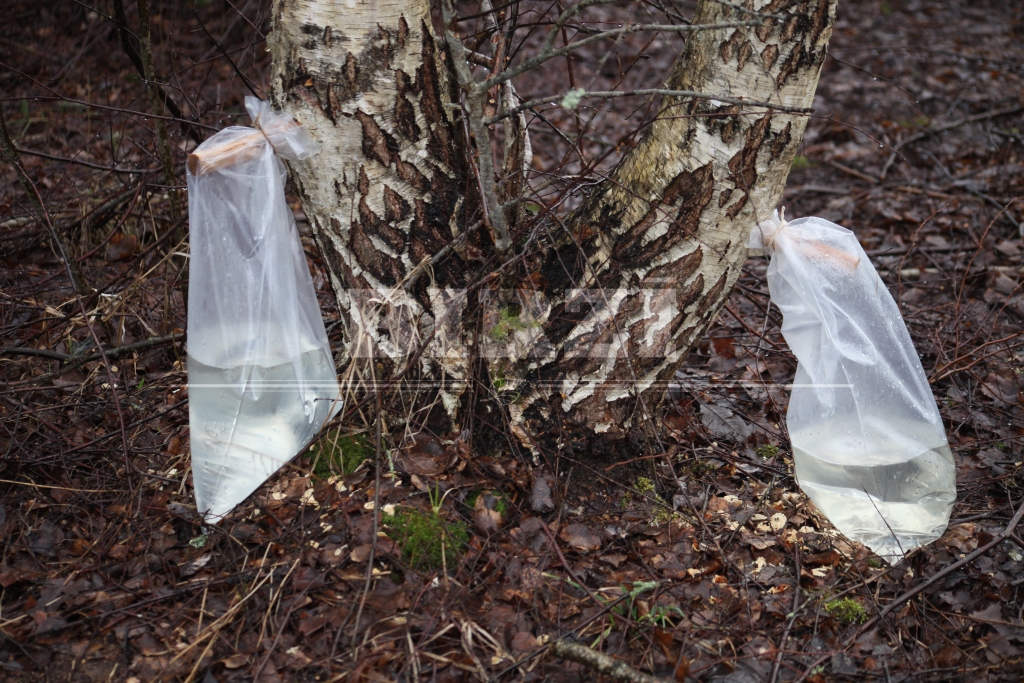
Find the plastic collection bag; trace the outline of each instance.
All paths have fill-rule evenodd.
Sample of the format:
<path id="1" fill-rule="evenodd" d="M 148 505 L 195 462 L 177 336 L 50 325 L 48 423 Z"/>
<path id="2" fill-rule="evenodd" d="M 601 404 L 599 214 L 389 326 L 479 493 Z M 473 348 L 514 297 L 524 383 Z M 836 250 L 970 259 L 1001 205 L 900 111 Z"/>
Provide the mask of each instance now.
<path id="1" fill-rule="evenodd" d="M 190 227 L 190 283 L 188 301 L 188 362 L 190 433 L 193 477 L 198 511 L 211 521 L 219 520 L 301 450 L 340 409 L 338 381 L 316 295 L 294 221 L 284 193 L 286 170 L 279 158 L 302 160 L 320 151 L 305 129 L 290 116 L 273 112 L 267 103 L 248 96 L 245 105 L 257 128 L 230 127 L 209 138 L 189 156 L 187 172 Z"/>
<path id="2" fill-rule="evenodd" d="M 747 247 L 766 251 L 771 258 L 767 276 L 771 299 L 783 312 L 782 334 L 799 361 L 787 414 L 797 479 L 804 491 L 842 534 L 865 545 L 893 565 L 912 549 L 935 540 L 944 532 L 956 496 L 954 463 L 935 400 L 897 305 L 852 232 L 823 219 L 811 217 L 785 222 L 776 211 L 771 219 L 754 227 Z"/>

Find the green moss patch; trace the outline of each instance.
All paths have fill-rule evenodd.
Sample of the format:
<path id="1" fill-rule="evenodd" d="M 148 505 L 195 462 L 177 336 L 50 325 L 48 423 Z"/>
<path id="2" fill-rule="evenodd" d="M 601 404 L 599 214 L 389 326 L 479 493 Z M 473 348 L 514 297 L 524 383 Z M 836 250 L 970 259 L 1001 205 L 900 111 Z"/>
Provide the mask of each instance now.
<path id="1" fill-rule="evenodd" d="M 452 566 L 465 550 L 469 541 L 469 531 L 467 525 L 460 521 L 447 521 L 437 514 L 410 507 L 399 507 L 393 516 L 384 520 L 388 534 L 401 550 L 401 559 L 409 567 L 422 571 L 434 570 Z"/>
<path id="2" fill-rule="evenodd" d="M 865 609 L 857 600 L 850 598 L 844 598 L 842 599 L 836 599 L 825 603 L 825 609 L 832 617 L 845 624 L 858 625 L 865 623 L 868 619 L 868 615 Z"/>
<path id="3" fill-rule="evenodd" d="M 341 428 L 328 433 L 310 448 L 308 458 L 312 460 L 313 466 L 312 476 L 316 479 L 325 479 L 331 476 L 346 475 L 353 473 L 364 461 L 370 459 L 375 454 L 375 448 L 366 434 L 343 435 Z"/>

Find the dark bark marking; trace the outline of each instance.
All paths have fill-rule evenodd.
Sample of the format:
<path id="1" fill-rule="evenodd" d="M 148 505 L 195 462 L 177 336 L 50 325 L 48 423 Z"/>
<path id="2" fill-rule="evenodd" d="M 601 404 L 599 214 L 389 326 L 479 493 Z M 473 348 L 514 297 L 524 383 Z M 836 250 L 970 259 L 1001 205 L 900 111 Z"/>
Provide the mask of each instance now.
<path id="1" fill-rule="evenodd" d="M 721 44 L 720 49 L 720 55 L 723 62 L 729 63 L 744 39 L 741 30 L 737 29 L 730 35 L 728 39 Z"/>
<path id="2" fill-rule="evenodd" d="M 319 107 L 335 125 L 342 106 L 353 99 L 359 93 L 376 91 L 376 78 L 381 72 L 390 70 L 395 50 L 388 32 L 378 25 L 376 34 L 358 54 L 349 52 L 345 55 L 345 64 L 339 69 L 320 62 L 315 76 L 310 77 L 303 58 L 298 58 L 301 67 L 294 80 L 282 90 L 289 94 L 301 94 L 301 87 L 312 77 L 313 82 L 310 87 L 315 92 Z M 323 41 L 328 48 L 335 42 L 346 42 L 351 40 L 342 34 L 336 34 L 331 27 L 323 28 L 307 24 L 300 29 L 309 37 L 302 47 L 307 50 L 315 50 L 317 41 Z"/>
<path id="3" fill-rule="evenodd" d="M 450 122 L 443 108 L 439 75 L 437 71 L 437 59 L 436 52 L 429 28 L 423 23 L 422 65 L 417 69 L 417 84 L 422 96 L 419 104 L 427 123 L 428 133 L 428 153 L 442 162 L 447 169 L 454 170 L 458 168 Z"/>
<path id="4" fill-rule="evenodd" d="M 713 193 L 714 182 L 711 162 L 695 170 L 681 172 L 668 185 L 660 202 L 655 202 L 645 216 L 618 239 L 611 257 L 618 262 L 620 269 L 638 265 L 643 266 L 658 255 L 663 253 L 689 235 L 695 232 L 699 224 L 699 217 L 710 201 Z M 683 202 L 674 220 L 670 223 L 666 233 L 643 245 L 643 237 L 651 226 L 664 217 L 662 206 L 673 206 L 679 201 Z"/>
<path id="5" fill-rule="evenodd" d="M 426 192 L 430 186 L 429 180 L 412 164 L 401 159 L 395 154 L 395 162 L 397 175 L 404 181 L 413 187 L 417 192 L 422 193 Z"/>
<path id="6" fill-rule="evenodd" d="M 383 187 L 383 193 L 385 212 L 385 221 L 392 225 L 399 223 L 407 217 L 410 211 L 410 205 L 396 192 L 386 185 Z"/>
<path id="7" fill-rule="evenodd" d="M 410 255 L 412 263 L 417 264 L 425 258 L 431 257 L 444 246 L 446 242 L 438 233 L 436 227 L 436 212 L 432 206 L 421 199 L 416 199 L 414 207 L 414 216 L 410 230 Z"/>
<path id="8" fill-rule="evenodd" d="M 583 377 L 598 370 L 606 360 L 605 354 L 594 355 L 593 349 L 598 346 L 608 345 L 614 342 L 618 334 L 615 320 L 606 320 L 597 324 L 590 330 L 568 342 L 562 352 L 563 361 L 558 364 L 562 370 L 562 374 L 576 373 Z"/>
<path id="9" fill-rule="evenodd" d="M 405 250 L 406 236 L 402 231 L 398 230 L 379 218 L 368 205 L 367 198 L 370 190 L 368 178 L 364 167 L 360 167 L 360 175 L 358 185 L 360 197 L 358 206 L 359 224 L 366 235 L 375 235 L 379 238 L 390 248 L 398 254 Z M 390 189 L 385 186 L 385 204 L 387 201 L 387 193 Z"/>
<path id="10" fill-rule="evenodd" d="M 698 274 L 693 281 L 679 289 L 677 295 L 677 305 L 679 310 L 683 311 L 697 300 L 703 291 L 704 287 L 704 279 L 703 274 Z"/>
<path id="11" fill-rule="evenodd" d="M 397 39 L 397 45 L 399 49 L 403 49 L 408 38 L 409 30 L 409 25 L 402 14 L 399 18 L 399 25 Z"/>
<path id="12" fill-rule="evenodd" d="M 746 191 L 753 186 L 757 178 L 756 160 L 758 152 L 770 131 L 771 114 L 766 114 L 749 129 L 745 146 L 733 156 L 728 163 L 730 178 L 736 188 Z"/>
<path id="13" fill-rule="evenodd" d="M 364 156 L 377 161 L 385 167 L 389 167 L 393 159 L 398 159 L 399 146 L 393 137 L 379 127 L 373 117 L 358 109 L 354 115 L 360 121 L 362 128 L 362 151 Z"/>
<path id="14" fill-rule="evenodd" d="M 788 19 L 785 24 L 781 33 L 780 38 L 780 43 L 786 43 L 790 41 L 796 33 L 801 21 L 801 17 L 799 14 L 795 14 Z"/>
<path id="15" fill-rule="evenodd" d="M 827 0 L 817 0 L 817 5 L 811 19 L 811 25 L 808 38 L 808 44 L 812 46 L 817 43 L 828 22 L 828 6 L 829 4 Z"/>
<path id="16" fill-rule="evenodd" d="M 744 40 L 741 45 L 738 52 L 738 70 L 742 69 L 749 61 L 753 53 L 754 48 L 750 42 L 746 40 Z"/>
<path id="17" fill-rule="evenodd" d="M 386 286 L 395 286 L 404 274 L 401 263 L 376 248 L 359 222 L 353 222 L 350 228 L 349 249 L 366 272 L 370 273 Z"/>
<path id="18" fill-rule="evenodd" d="M 779 54 L 779 50 L 777 45 L 771 44 L 765 47 L 761 54 L 765 69 L 771 69 L 777 59 Z"/>
<path id="19" fill-rule="evenodd" d="M 616 320 L 625 320 L 643 308 L 644 297 L 641 292 L 635 292 L 627 296 L 624 300 L 620 302 L 619 307 L 615 315 Z"/>
<path id="20" fill-rule="evenodd" d="M 736 217 L 745 206 L 749 198 L 748 192 L 742 192 L 742 197 L 726 210 L 726 215 L 731 219 Z"/>
<path id="21" fill-rule="evenodd" d="M 766 18 L 763 24 L 756 29 L 755 34 L 761 42 L 767 42 L 776 24 L 776 20 L 772 18 Z"/>
<path id="22" fill-rule="evenodd" d="M 337 275 L 352 289 L 369 289 L 369 283 L 361 276 L 356 276 L 346 263 L 341 252 L 337 249 L 333 240 L 326 239 L 318 241 L 323 256 L 331 272 Z M 341 223 L 335 218 L 331 216 L 330 221 L 333 234 L 340 237 L 342 232 Z"/>
<path id="23" fill-rule="evenodd" d="M 344 85 L 346 91 L 346 95 L 345 99 L 347 99 L 357 91 L 360 70 L 357 58 L 353 53 L 349 52 L 343 69 Z"/>
<path id="24" fill-rule="evenodd" d="M 741 129 L 741 123 L 738 115 L 739 111 L 739 106 L 730 106 L 722 108 L 718 111 L 725 115 L 720 118 L 709 119 L 711 130 L 716 131 L 724 143 L 731 144 Z"/>
<path id="25" fill-rule="evenodd" d="M 703 251 L 699 247 L 678 260 L 654 268 L 644 277 L 640 287 L 649 288 L 667 285 L 675 287 L 689 278 L 696 272 L 703 260 Z"/>
<path id="26" fill-rule="evenodd" d="M 400 69 L 395 70 L 397 94 L 395 100 L 394 117 L 398 130 L 410 141 L 420 140 L 421 132 L 416 122 L 415 109 L 412 103 L 406 96 L 412 92 L 412 83 L 410 77 Z"/>
<path id="27" fill-rule="evenodd" d="M 718 204 L 719 208 L 724 207 L 731 197 L 734 190 L 727 188 L 721 191 Z"/>
<path id="28" fill-rule="evenodd" d="M 773 136 L 770 151 L 772 159 L 776 159 L 783 153 L 790 143 L 792 138 L 791 122 L 787 122 L 786 127 Z"/>
<path id="29" fill-rule="evenodd" d="M 800 11 L 788 20 L 780 38 L 782 42 L 788 42 L 796 35 L 805 36 L 800 44 L 795 45 L 782 66 L 776 79 L 777 85 L 781 86 L 793 75 L 802 69 L 819 67 L 824 58 L 824 50 L 814 49 L 828 23 L 829 0 L 818 0 L 812 12 L 807 14 L 809 7 L 806 3 L 800 7 Z"/>
<path id="30" fill-rule="evenodd" d="M 797 71 L 804 58 L 803 46 L 796 45 L 787 57 L 780 69 L 776 79 L 777 86 L 782 87 L 785 82 Z"/>
<path id="31" fill-rule="evenodd" d="M 700 303 L 694 314 L 697 318 L 701 318 L 711 310 L 717 309 L 717 305 L 725 290 L 727 279 L 727 273 L 723 272 L 716 283 L 704 294 Z"/>

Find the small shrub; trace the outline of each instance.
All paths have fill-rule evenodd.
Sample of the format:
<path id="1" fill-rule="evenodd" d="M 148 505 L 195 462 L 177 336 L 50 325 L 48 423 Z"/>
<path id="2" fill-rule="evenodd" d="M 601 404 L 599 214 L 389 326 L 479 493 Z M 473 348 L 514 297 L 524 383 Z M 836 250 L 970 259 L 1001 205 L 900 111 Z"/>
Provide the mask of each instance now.
<path id="1" fill-rule="evenodd" d="M 333 475 L 346 475 L 351 474 L 358 468 L 360 464 L 374 455 L 375 448 L 367 435 L 361 434 L 342 436 L 340 429 L 328 433 L 323 437 L 311 448 L 309 457 L 313 458 L 313 477 L 317 479 L 325 479 Z"/>
<path id="2" fill-rule="evenodd" d="M 386 522 L 389 535 L 400 548 L 402 561 L 409 567 L 419 570 L 434 570 L 453 565 L 455 561 L 464 551 L 469 541 L 469 533 L 467 525 L 460 521 L 446 521 L 438 514 L 409 507 L 401 507 Z"/>
<path id="3" fill-rule="evenodd" d="M 792 163 L 791 168 L 791 172 L 795 172 L 803 170 L 809 168 L 811 164 L 810 160 L 805 156 L 800 155 L 795 157 Z"/>
<path id="4" fill-rule="evenodd" d="M 766 460 L 776 456 L 779 452 L 780 449 L 776 446 L 772 444 L 767 443 L 758 447 L 755 451 L 758 456 Z"/>
<path id="5" fill-rule="evenodd" d="M 655 491 L 656 487 L 653 481 L 647 477 L 638 477 L 634 484 L 633 488 L 640 496 L 636 503 L 645 507 L 650 511 L 649 523 L 653 526 L 659 526 L 669 522 L 677 516 L 667 505 L 664 500 Z M 627 492 L 620 501 L 620 508 L 631 508 L 635 505 L 631 492 Z"/>
<path id="6" fill-rule="evenodd" d="M 868 619 L 868 615 L 865 609 L 858 601 L 851 598 L 842 598 L 833 600 L 825 603 L 825 609 L 830 615 L 842 623 L 852 625 L 859 625 L 865 623 Z"/>

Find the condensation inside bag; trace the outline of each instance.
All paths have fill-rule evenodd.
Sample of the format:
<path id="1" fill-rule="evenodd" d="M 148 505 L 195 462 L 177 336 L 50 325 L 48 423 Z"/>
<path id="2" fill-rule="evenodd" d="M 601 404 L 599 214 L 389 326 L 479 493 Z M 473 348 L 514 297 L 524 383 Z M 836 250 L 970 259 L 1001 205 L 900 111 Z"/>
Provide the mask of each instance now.
<path id="1" fill-rule="evenodd" d="M 748 245 L 752 253 L 765 252 L 771 257 L 767 277 L 771 298 L 783 313 L 782 334 L 799 361 L 787 415 L 798 484 L 842 534 L 865 545 L 891 564 L 915 548 L 935 540 L 945 531 L 956 495 L 954 462 L 931 388 L 896 303 L 852 232 L 826 220 L 812 217 L 786 222 L 777 214 L 753 228 Z"/>
<path id="2" fill-rule="evenodd" d="M 316 145 L 290 115 L 277 114 L 264 102 L 249 96 L 245 105 L 258 128 L 230 127 L 209 138 L 190 155 L 187 172 L 190 227 L 190 280 L 188 308 L 188 362 L 190 431 L 192 467 L 198 511 L 212 521 L 219 520 L 301 450 L 340 409 L 337 376 L 315 292 L 292 214 L 285 198 L 286 169 L 278 157 L 300 161 L 319 151 Z"/>

